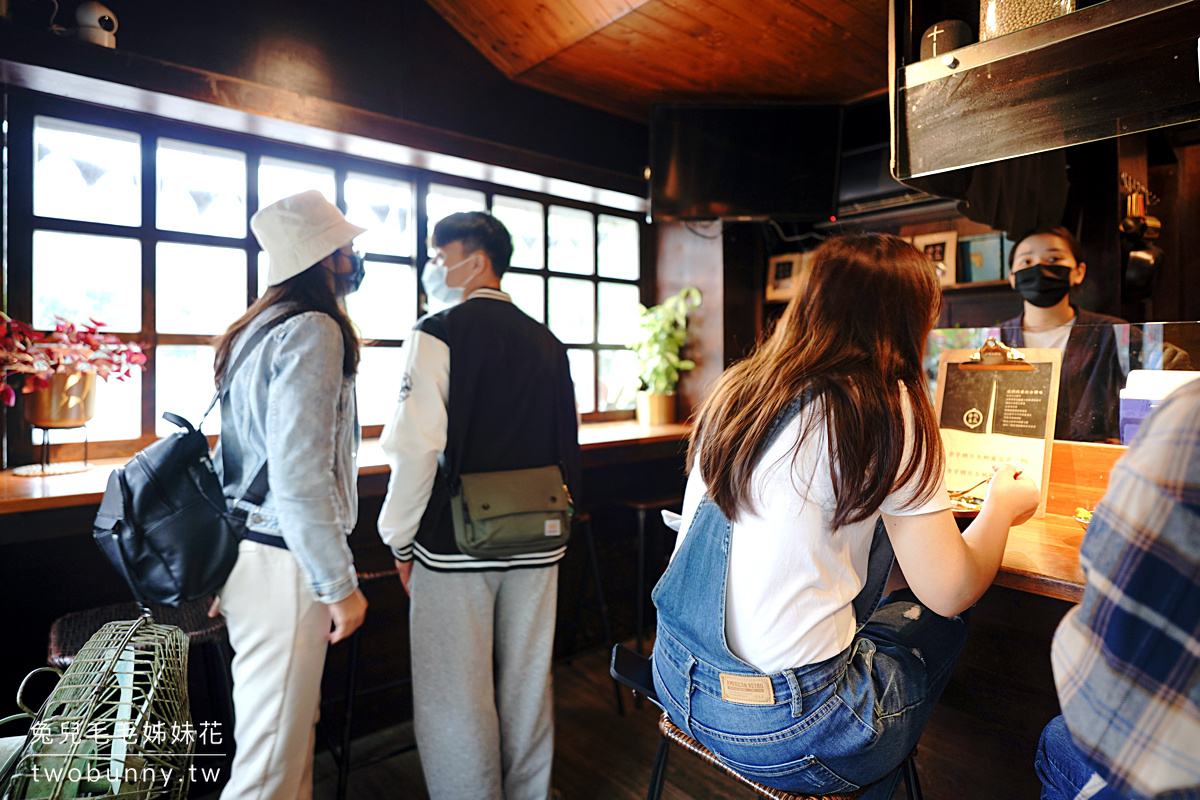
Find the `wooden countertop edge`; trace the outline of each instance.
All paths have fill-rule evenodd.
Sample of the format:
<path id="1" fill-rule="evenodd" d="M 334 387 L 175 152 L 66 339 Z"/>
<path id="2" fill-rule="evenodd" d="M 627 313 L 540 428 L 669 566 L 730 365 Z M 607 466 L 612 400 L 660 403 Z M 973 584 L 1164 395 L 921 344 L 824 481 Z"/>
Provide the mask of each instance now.
<path id="1" fill-rule="evenodd" d="M 126 458 L 95 459 L 89 472 L 58 476 L 36 477 L 16 477 L 9 469 L 0 473 L 0 496 L 0 510 L 0 515 L 99 504 L 110 471 L 126 463 Z M 685 423 L 655 426 L 641 426 L 634 422 L 608 422 L 583 425 L 580 430 L 580 448 L 586 453 L 626 447 L 633 447 L 685 440 L 690 429 Z M 359 476 L 387 475 L 390 471 L 376 440 L 367 440 L 360 447 Z M 87 488 L 75 491 L 54 488 L 85 483 Z"/>

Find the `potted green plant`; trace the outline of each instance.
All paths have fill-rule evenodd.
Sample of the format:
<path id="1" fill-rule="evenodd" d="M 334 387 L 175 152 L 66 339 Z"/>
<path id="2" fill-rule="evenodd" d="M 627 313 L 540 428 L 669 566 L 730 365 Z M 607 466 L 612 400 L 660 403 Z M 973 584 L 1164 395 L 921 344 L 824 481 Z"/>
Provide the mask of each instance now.
<path id="1" fill-rule="evenodd" d="M 95 413 L 95 378 L 124 380 L 130 377 L 134 368 L 142 368 L 147 359 L 138 343 L 124 343 L 118 336 L 101 331 L 106 324 L 92 320 L 81 326 L 58 317 L 55 330 L 44 334 L 36 331 L 28 324 L 11 318 L 0 312 L 0 403 L 12 408 L 16 401 L 15 382 L 22 393 L 28 395 L 24 408 L 27 421 L 40 428 L 69 428 L 84 425 Z"/>
<path id="2" fill-rule="evenodd" d="M 630 344 L 638 359 L 638 373 L 641 384 L 637 399 L 637 417 L 642 424 L 664 424 L 674 421 L 674 393 L 681 373 L 695 367 L 695 362 L 681 357 L 681 351 L 687 340 L 687 316 L 690 310 L 699 306 L 702 298 L 700 290 L 695 287 L 688 287 L 657 305 L 649 308 L 639 305 L 639 321 L 638 332 Z"/>

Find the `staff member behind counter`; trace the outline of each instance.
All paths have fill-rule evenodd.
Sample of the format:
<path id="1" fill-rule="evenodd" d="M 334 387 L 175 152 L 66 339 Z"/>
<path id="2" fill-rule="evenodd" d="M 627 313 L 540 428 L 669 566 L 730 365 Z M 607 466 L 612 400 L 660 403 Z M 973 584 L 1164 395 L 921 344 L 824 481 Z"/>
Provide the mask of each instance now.
<path id="1" fill-rule="evenodd" d="M 1137 368 L 1142 336 L 1136 325 L 1130 328 L 1128 357 L 1122 359 L 1123 347 L 1113 326 L 1128 323 L 1120 318 L 1084 310 L 1071 303 L 1069 289 L 1082 283 L 1087 272 L 1079 240 L 1062 226 L 1039 228 L 1022 239 L 1011 252 L 1009 283 L 1024 299 L 1024 314 L 1001 324 L 1001 340 L 1010 347 L 1057 348 L 1064 354 L 1054 438 L 1079 441 L 1119 441 L 1119 394 L 1130 368 Z M 1164 342 L 1162 369 L 1190 369 L 1187 352 Z"/>

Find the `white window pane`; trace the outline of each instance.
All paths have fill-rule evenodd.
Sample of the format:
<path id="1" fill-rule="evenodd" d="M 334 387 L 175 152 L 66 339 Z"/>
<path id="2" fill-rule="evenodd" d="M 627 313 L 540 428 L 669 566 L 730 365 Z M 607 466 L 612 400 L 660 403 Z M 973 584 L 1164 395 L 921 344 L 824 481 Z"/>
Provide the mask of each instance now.
<path id="1" fill-rule="evenodd" d="M 134 368 L 128 379 L 120 380 L 111 377 L 107 380 L 96 378 L 96 412 L 85 428 L 65 429 L 56 429 L 47 434 L 51 445 L 72 442 L 84 442 L 85 436 L 89 442 L 138 439 L 141 435 L 141 402 L 142 370 Z M 40 429 L 33 429 L 33 443 L 39 446 L 42 442 L 42 433 Z"/>
<path id="2" fill-rule="evenodd" d="M 133 226 L 141 224 L 141 138 L 137 133 L 39 116 L 34 119 L 34 215 Z"/>
<path id="3" fill-rule="evenodd" d="M 320 191 L 330 203 L 336 202 L 336 190 L 334 169 L 265 156 L 261 158 L 258 174 L 258 207 L 262 208 L 279 200 L 307 190 L 315 189 Z"/>
<path id="4" fill-rule="evenodd" d="M 599 411 L 625 410 L 632 409 L 636 406 L 636 396 L 639 386 L 637 354 L 630 350 L 607 350 L 599 353 Z"/>
<path id="5" fill-rule="evenodd" d="M 493 200 L 493 215 L 505 225 L 511 235 L 514 249 L 510 265 L 531 269 L 542 269 L 544 262 L 544 207 L 540 202 L 497 196 Z"/>
<path id="6" fill-rule="evenodd" d="M 33 237 L 32 293 L 33 297 L 33 327 L 43 330 L 54 329 L 56 314 L 76 323 L 86 322 L 90 318 L 106 323 L 109 330 L 117 332 L 136 332 L 141 330 L 141 242 L 134 239 L 35 230 Z"/>
<path id="7" fill-rule="evenodd" d="M 156 327 L 159 332 L 182 334 L 220 334 L 246 310 L 247 276 L 245 250 L 237 249 L 161 242 L 157 245 L 156 298 Z"/>
<path id="8" fill-rule="evenodd" d="M 238 151 L 161 138 L 157 152 L 157 228 L 237 238 L 246 236 L 246 205 L 247 171 L 245 154 Z"/>
<path id="9" fill-rule="evenodd" d="M 413 188 L 411 183 L 351 172 L 347 177 L 344 190 L 348 220 L 368 230 L 355 239 L 355 247 L 362 252 L 410 257 L 413 253 Z"/>
<path id="10" fill-rule="evenodd" d="M 598 341 L 604 344 L 627 344 L 638 331 L 639 288 L 635 285 L 600 282 L 599 287 L 599 316 Z"/>
<path id="11" fill-rule="evenodd" d="M 362 336 L 367 339 L 406 339 L 417 319 L 417 284 L 415 266 L 387 263 L 368 260 L 365 265 L 365 277 L 360 289 L 346 297 L 347 312 L 358 327 Z"/>
<path id="12" fill-rule="evenodd" d="M 574 386 L 578 412 L 582 414 L 595 411 L 595 364 L 593 351 L 588 350 L 570 349 L 568 353 L 569 367 Z"/>
<path id="13" fill-rule="evenodd" d="M 484 192 L 439 184 L 431 184 L 426 197 L 426 210 L 428 221 L 428 232 L 431 237 L 437 222 L 453 213 L 473 211 L 486 211 L 486 197 Z"/>
<path id="14" fill-rule="evenodd" d="M 640 253 L 639 238 L 640 230 L 637 220 L 600 214 L 597 227 L 598 243 L 598 276 L 634 280 L 640 277 Z"/>
<path id="15" fill-rule="evenodd" d="M 545 300 L 544 289 L 544 277 L 522 273 L 506 272 L 501 278 L 501 289 L 511 295 L 514 303 L 531 318 L 544 323 Z"/>
<path id="16" fill-rule="evenodd" d="M 563 342 L 576 344 L 593 342 L 595 314 L 594 283 L 584 280 L 551 277 L 549 281 L 549 318 L 548 327 Z"/>
<path id="17" fill-rule="evenodd" d="M 392 419 L 398 400 L 404 364 L 402 349 L 398 347 L 380 347 L 362 347 L 356 386 L 359 422 L 363 426 L 385 424 Z"/>
<path id="18" fill-rule="evenodd" d="M 549 245 L 549 269 L 553 271 L 585 275 L 592 275 L 595 270 L 595 243 L 594 218 L 592 213 L 584 210 L 555 206 L 551 206 L 548 223 Z"/>
<path id="19" fill-rule="evenodd" d="M 156 376 L 155 389 L 155 431 L 157 436 L 166 436 L 180 429 L 163 419 L 162 414 L 169 411 L 185 418 L 194 426 L 198 425 L 215 392 L 214 377 L 214 363 L 215 351 L 213 347 L 201 345 L 162 345 L 156 348 L 155 361 Z M 208 436 L 220 432 L 220 410 L 219 406 L 209 414 L 202 431 Z"/>

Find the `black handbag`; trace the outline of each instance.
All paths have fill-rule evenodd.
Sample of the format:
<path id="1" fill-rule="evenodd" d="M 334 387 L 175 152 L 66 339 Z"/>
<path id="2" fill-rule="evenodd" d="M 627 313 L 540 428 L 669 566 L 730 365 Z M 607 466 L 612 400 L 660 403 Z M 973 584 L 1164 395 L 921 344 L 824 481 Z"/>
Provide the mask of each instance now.
<path id="1" fill-rule="evenodd" d="M 166 411 L 162 416 L 182 429 L 136 453 L 131 460 L 111 473 L 94 524 L 94 537 L 101 550 L 128 583 L 137 601 L 175 606 L 211 595 L 224 584 L 236 562 L 239 543 L 245 533 L 245 511 L 230 511 L 210 456 L 206 436 L 182 417 Z M 270 329 L 302 311 L 293 309 L 265 323 L 253 334 L 226 373 L 205 417 L 220 399 L 224 408 L 232 375 Z M 240 499 L 255 505 L 262 504 L 269 484 L 265 463 Z"/>

